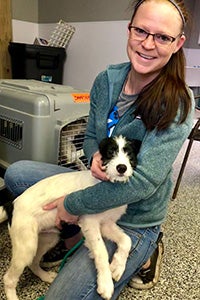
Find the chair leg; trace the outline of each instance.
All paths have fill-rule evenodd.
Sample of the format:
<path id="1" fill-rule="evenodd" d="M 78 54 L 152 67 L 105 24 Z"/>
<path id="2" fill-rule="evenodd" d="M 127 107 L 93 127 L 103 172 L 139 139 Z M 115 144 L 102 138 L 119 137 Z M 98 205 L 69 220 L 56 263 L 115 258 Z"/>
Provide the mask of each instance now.
<path id="1" fill-rule="evenodd" d="M 172 201 L 173 200 L 176 198 L 177 194 L 180 184 L 183 174 L 185 168 L 189 155 L 194 139 L 190 139 L 183 161 L 181 167 L 176 183 L 172 197 Z"/>

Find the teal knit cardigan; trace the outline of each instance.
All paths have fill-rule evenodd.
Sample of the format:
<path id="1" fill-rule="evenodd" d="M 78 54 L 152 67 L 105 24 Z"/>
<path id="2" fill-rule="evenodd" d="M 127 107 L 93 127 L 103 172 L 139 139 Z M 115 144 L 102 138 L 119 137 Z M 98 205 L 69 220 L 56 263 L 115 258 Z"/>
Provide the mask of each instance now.
<path id="1" fill-rule="evenodd" d="M 167 208 L 172 189 L 172 181 L 171 177 L 173 164 L 184 142 L 187 138 L 192 128 L 193 123 L 194 103 L 194 98 L 190 89 L 192 108 L 185 122 L 178 125 L 180 110 L 168 129 L 161 131 L 154 130 L 147 131 L 142 121 L 139 117 L 134 118 L 134 106 L 128 109 L 120 119 L 114 130 L 113 135 L 123 135 L 130 139 L 140 139 L 142 143 L 138 157 L 138 163 L 135 171 L 129 182 L 125 183 L 121 183 L 101 182 L 96 185 L 77 192 L 72 193 L 65 198 L 64 205 L 68 212 L 75 215 L 92 214 L 101 212 L 121 205 L 128 204 L 127 212 L 122 217 L 118 223 L 133 228 L 141 228 L 159 225 L 164 222 L 167 212 Z M 118 65 L 110 66 L 103 72 L 98 75 L 92 88 L 90 96 L 91 101 L 89 121 L 88 122 L 84 144 L 84 151 L 89 160 L 98 149 L 98 145 L 101 140 L 106 137 L 107 131 L 107 118 L 110 111 L 117 101 L 125 80 L 130 69 L 130 63 L 124 63 Z"/>

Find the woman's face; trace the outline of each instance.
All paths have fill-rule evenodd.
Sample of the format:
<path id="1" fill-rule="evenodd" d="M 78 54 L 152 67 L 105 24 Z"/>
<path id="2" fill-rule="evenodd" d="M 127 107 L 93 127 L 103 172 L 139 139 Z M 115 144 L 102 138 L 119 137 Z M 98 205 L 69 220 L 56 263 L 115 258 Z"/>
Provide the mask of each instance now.
<path id="1" fill-rule="evenodd" d="M 154 41 L 154 37 L 150 35 L 145 39 L 141 41 L 135 35 L 132 28 L 128 33 L 128 37 L 127 50 L 128 56 L 132 65 L 133 70 L 137 73 L 144 76 L 149 75 L 151 79 L 155 78 L 162 68 L 166 65 L 173 53 L 177 52 L 182 46 L 185 40 L 185 36 L 181 34 L 182 24 L 182 20 L 178 11 L 171 3 L 166 1 L 162 2 L 158 2 L 154 0 L 149 0 L 144 2 L 140 5 L 132 22 L 131 25 L 139 28 L 149 33 L 154 34 L 160 34 L 170 36 L 176 38 L 174 42 L 167 44 L 160 44 L 156 41 Z"/>

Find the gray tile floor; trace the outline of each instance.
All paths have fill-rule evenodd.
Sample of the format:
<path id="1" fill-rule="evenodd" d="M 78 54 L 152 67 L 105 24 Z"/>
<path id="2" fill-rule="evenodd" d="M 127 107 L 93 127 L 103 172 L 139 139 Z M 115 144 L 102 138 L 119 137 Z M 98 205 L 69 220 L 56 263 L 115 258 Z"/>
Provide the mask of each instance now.
<path id="1" fill-rule="evenodd" d="M 176 200 L 170 202 L 168 217 L 163 227 L 164 233 L 164 239 L 165 251 L 160 280 L 157 286 L 151 290 L 143 291 L 138 291 L 128 287 L 120 295 L 119 300 L 181 300 L 200 300 L 200 269 L 199 265 L 200 259 L 200 172 L 200 143 L 195 142 L 190 156 Z M 39 296 L 43 295 L 48 288 L 48 285 L 42 282 L 37 278 L 27 269 L 26 269 L 22 276 L 18 287 L 18 291 L 21 300 L 36 300 Z M 0 299 L 5 300 L 3 288 L 2 277 L 8 266 L 11 248 L 10 241 L 7 232 L 7 225 L 4 223 L 0 225 Z M 174 165 L 174 180 L 178 173 L 185 149 L 185 144 L 178 157 Z"/>

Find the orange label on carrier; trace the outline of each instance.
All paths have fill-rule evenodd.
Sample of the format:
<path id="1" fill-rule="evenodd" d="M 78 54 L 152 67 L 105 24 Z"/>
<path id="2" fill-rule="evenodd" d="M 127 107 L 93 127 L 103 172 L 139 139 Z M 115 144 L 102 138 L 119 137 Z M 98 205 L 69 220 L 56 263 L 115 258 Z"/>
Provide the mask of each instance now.
<path id="1" fill-rule="evenodd" d="M 88 102 L 86 103 L 90 102 L 90 94 L 88 93 L 75 93 L 71 94 L 73 98 L 75 103 L 84 103 Z"/>

